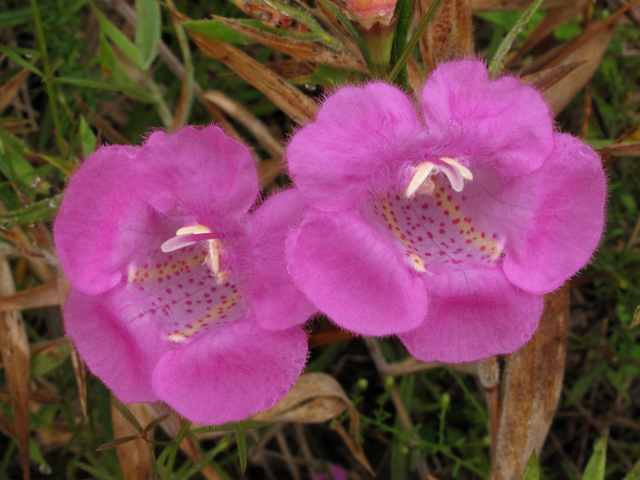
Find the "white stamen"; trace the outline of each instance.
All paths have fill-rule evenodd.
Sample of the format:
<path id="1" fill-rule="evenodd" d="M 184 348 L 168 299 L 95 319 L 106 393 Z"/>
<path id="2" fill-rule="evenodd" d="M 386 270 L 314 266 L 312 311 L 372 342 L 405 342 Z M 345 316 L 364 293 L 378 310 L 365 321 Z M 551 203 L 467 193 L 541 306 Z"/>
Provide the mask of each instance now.
<path id="1" fill-rule="evenodd" d="M 455 191 L 462 191 L 464 184 L 463 179 L 469 180 L 473 180 L 473 175 L 469 169 L 452 158 L 444 157 L 438 158 L 447 165 L 438 165 L 428 161 L 422 163 L 417 166 L 415 172 L 408 185 L 405 191 L 406 198 L 411 198 L 416 192 L 426 194 L 433 192 L 433 183 L 429 178 L 432 173 L 436 173 L 442 171 L 449 180 L 452 187 Z"/>
<path id="2" fill-rule="evenodd" d="M 440 161 L 441 160 L 447 163 L 452 166 L 459 171 L 462 177 L 467 180 L 473 180 L 473 175 L 469 169 L 455 160 L 447 157 L 440 157 Z"/>
<path id="3" fill-rule="evenodd" d="M 427 179 L 435 167 L 434 163 L 428 162 L 424 162 L 417 167 L 415 172 L 405 192 L 406 197 L 410 198 Z"/>
<path id="4" fill-rule="evenodd" d="M 208 227 L 201 225 L 195 225 L 193 226 L 183 227 L 176 231 L 176 236 L 168 240 L 161 245 L 161 250 L 166 253 L 177 250 L 184 247 L 192 245 L 202 240 L 197 237 L 199 235 L 212 233 Z M 228 271 L 221 271 L 221 267 L 220 252 L 223 246 L 221 240 L 214 238 L 207 238 L 209 252 L 207 257 L 206 262 L 216 276 L 219 284 L 228 280 L 230 275 Z"/>

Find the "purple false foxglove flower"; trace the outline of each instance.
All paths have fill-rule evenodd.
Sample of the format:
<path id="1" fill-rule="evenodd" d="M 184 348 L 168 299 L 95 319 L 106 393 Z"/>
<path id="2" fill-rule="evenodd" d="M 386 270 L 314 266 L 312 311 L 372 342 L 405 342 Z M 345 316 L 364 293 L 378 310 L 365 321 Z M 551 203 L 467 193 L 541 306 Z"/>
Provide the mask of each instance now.
<path id="1" fill-rule="evenodd" d="M 403 91 L 379 81 L 362 87 L 343 87 L 325 101 L 314 122 L 295 134 L 287 150 L 290 173 L 307 205 L 299 225 L 288 234 L 287 246 L 288 269 L 303 292 L 339 326 L 360 334 L 382 336 L 397 333 L 413 356 L 426 361 L 464 362 L 511 352 L 525 344 L 537 327 L 543 306 L 542 294 L 555 290 L 587 263 L 598 244 L 603 229 L 606 183 L 599 157 L 578 139 L 554 131 L 553 118 L 540 94 L 513 77 L 490 81 L 484 64 L 476 61 L 461 61 L 440 65 L 426 83 L 422 98 L 423 116 L 419 116 Z"/>
<path id="2" fill-rule="evenodd" d="M 312 304 L 296 289 L 287 272 L 284 258 L 285 238 L 289 226 L 299 220 L 301 207 L 295 192 L 270 198 L 251 215 L 247 213 L 256 200 L 258 185 L 256 169 L 247 148 L 212 125 L 201 130 L 188 126 L 172 136 L 162 132 L 153 133 L 141 147 L 105 146 L 92 155 L 71 180 L 53 231 L 63 267 L 72 287 L 64 315 L 66 329 L 91 370 L 124 402 L 164 401 L 188 419 L 209 425 L 237 420 L 269 407 L 286 394 L 301 372 L 307 357 L 306 333 L 298 326 L 316 311 Z"/>

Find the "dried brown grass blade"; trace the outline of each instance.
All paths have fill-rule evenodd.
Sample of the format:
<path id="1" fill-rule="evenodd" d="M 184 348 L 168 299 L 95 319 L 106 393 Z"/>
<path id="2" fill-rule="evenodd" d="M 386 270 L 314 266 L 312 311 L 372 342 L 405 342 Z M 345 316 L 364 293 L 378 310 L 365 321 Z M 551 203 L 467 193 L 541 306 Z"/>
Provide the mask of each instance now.
<path id="1" fill-rule="evenodd" d="M 281 175 L 283 171 L 283 163 L 281 157 L 277 157 L 262 161 L 258 165 L 258 169 L 260 184 L 261 188 L 265 188 L 271 185 L 275 181 L 277 177 Z"/>
<path id="2" fill-rule="evenodd" d="M 0 312 L 4 312 L 14 310 L 20 310 L 50 306 L 56 306 L 60 304 L 57 282 L 53 281 L 43 285 L 0 298 Z"/>
<path id="3" fill-rule="evenodd" d="M 148 479 L 151 472 L 151 459 L 148 445 L 143 439 L 136 439 L 116 447 L 117 454 L 125 480 Z M 114 434 L 114 439 L 131 436 L 135 436 L 139 433 L 136 429 L 112 404 L 111 408 L 112 422 Z M 126 405 L 129 411 L 138 421 L 142 425 L 146 425 L 153 421 L 155 418 L 144 404 L 136 403 Z M 151 439 L 154 432 L 148 432 L 146 437 Z"/>
<path id="4" fill-rule="evenodd" d="M 304 123 L 316 113 L 316 103 L 276 74 L 240 50 L 225 42 L 211 39 L 189 30 L 190 35 L 194 41 L 205 54 L 224 63 L 241 77 L 263 93 L 296 122 L 300 124 Z M 181 21 L 187 21 L 191 19 L 172 9 L 171 14 Z"/>
<path id="5" fill-rule="evenodd" d="M 509 64 L 513 64 L 517 62 L 522 58 L 530 51 L 541 41 L 553 32 L 557 28 L 566 22 L 576 17 L 582 11 L 589 0 L 577 0 L 577 1 L 558 7 L 549 9 L 543 19 L 531 34 L 526 39 L 521 47 L 513 57 L 509 59 Z"/>
<path id="6" fill-rule="evenodd" d="M 416 96 L 420 104 L 422 100 L 422 91 L 424 84 L 424 79 L 422 78 L 422 74 L 419 68 L 417 61 L 413 56 L 409 56 L 407 60 L 408 83 L 412 94 Z"/>
<path id="7" fill-rule="evenodd" d="M 220 16 L 212 16 L 217 20 L 244 35 L 262 44 L 284 53 L 300 60 L 329 65 L 336 67 L 368 73 L 368 69 L 363 60 L 343 53 L 334 51 L 320 45 L 280 36 L 266 32 L 250 26 L 238 23 Z"/>
<path id="8" fill-rule="evenodd" d="M 18 439 L 20 450 L 20 457 L 24 480 L 28 480 L 30 475 L 29 466 L 29 440 L 30 436 L 29 411 L 30 354 L 27 334 L 20 312 L 14 310 L 0 313 L 0 350 L 2 354 L 7 385 L 11 396 L 11 403 L 13 410 L 16 435 Z M 16 292 L 11 270 L 6 258 L 2 257 L 0 261 L 0 295 L 10 295 Z"/>
<path id="9" fill-rule="evenodd" d="M 264 65 L 271 70 L 284 79 L 288 81 L 305 78 L 310 76 L 317 72 L 318 68 L 317 66 L 308 62 L 305 62 L 293 59 L 287 59 L 285 60 L 277 61 L 265 63 Z"/>
<path id="10" fill-rule="evenodd" d="M 249 418 L 253 420 L 275 422 L 322 423 L 337 417 L 348 409 L 350 416 L 350 435 L 346 433 L 340 424 L 336 421 L 336 430 L 345 440 L 346 445 L 357 460 L 369 471 L 374 474 L 357 439 L 356 435 L 359 429 L 359 413 L 337 381 L 329 375 L 322 373 L 311 373 L 301 375 L 286 397 L 282 399 L 270 409 Z M 344 433 L 339 433 L 341 428 Z"/>
<path id="11" fill-rule="evenodd" d="M 230 116 L 247 128 L 250 132 L 268 153 L 272 156 L 277 157 L 282 155 L 282 144 L 274 138 L 267 126 L 254 115 L 245 107 L 221 92 L 212 90 L 207 90 L 202 93 L 203 98 L 217 106 Z"/>
<path id="12" fill-rule="evenodd" d="M 0 112 L 7 106 L 12 102 L 17 95 L 21 86 L 26 80 L 29 74 L 29 70 L 25 68 L 11 78 L 5 83 L 0 87 Z"/>
<path id="13" fill-rule="evenodd" d="M 530 86 L 541 92 L 545 91 L 568 75 L 569 73 L 588 62 L 584 60 L 581 61 L 555 67 L 532 74 L 521 77 L 521 82 L 525 85 Z"/>
<path id="14" fill-rule="evenodd" d="M 640 156 L 640 142 L 630 142 L 628 143 L 623 143 L 597 148 L 596 151 L 602 156 L 608 155 L 627 156 Z"/>
<path id="15" fill-rule="evenodd" d="M 497 447 L 492 456 L 490 480 L 509 480 L 521 478 L 522 473 L 534 450 L 539 454 L 553 419 L 562 386 L 566 353 L 569 322 L 569 287 L 565 285 L 555 292 L 545 296 L 545 308 L 537 331 L 529 342 L 520 350 L 508 356 L 503 380 L 501 408 Z"/>
<path id="16" fill-rule="evenodd" d="M 569 102 L 586 84 L 596 71 L 605 52 L 613 33 L 613 28 L 606 28 L 601 30 L 586 43 L 582 44 L 576 49 L 566 55 L 562 55 L 563 58 L 560 63 L 552 62 L 549 67 L 568 65 L 580 62 L 585 62 L 575 69 L 545 91 L 543 95 L 555 113 L 562 110 Z M 581 36 L 587 34 L 586 30 Z M 596 24 L 591 24 L 589 27 Z"/>

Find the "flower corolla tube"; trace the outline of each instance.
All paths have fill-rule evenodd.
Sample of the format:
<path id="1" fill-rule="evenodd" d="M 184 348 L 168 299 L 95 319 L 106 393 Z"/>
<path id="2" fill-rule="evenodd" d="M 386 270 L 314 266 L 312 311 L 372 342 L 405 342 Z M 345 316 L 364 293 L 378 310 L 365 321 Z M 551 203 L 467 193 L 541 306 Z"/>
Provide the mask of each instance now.
<path id="1" fill-rule="evenodd" d="M 555 290 L 588 262 L 600 239 L 604 221 L 606 182 L 599 156 L 577 138 L 556 132 L 548 106 L 537 91 L 508 76 L 492 82 L 482 61 L 461 61 L 439 65 L 425 84 L 422 99 L 423 116 L 419 116 L 409 98 L 400 89 L 378 81 L 362 87 L 344 87 L 326 99 L 313 122 L 295 134 L 286 150 L 290 173 L 307 206 L 298 225 L 287 235 L 288 268 L 299 288 L 339 326 L 360 334 L 379 336 L 397 334 L 413 356 L 425 361 L 463 362 L 511 352 L 523 345 L 536 330 L 543 307 L 543 294 Z"/>
<path id="2" fill-rule="evenodd" d="M 91 371 L 105 383 L 123 402 L 153 402 L 161 399 L 189 420 L 209 425 L 235 421 L 270 407 L 286 394 L 303 369 L 307 355 L 306 332 L 300 327 L 317 309 L 296 288 L 288 275 L 284 258 L 285 237 L 289 227 L 300 219 L 300 203 L 290 194 L 270 198 L 249 215 L 258 193 L 258 180 L 254 162 L 246 146 L 226 136 L 219 127 L 212 126 L 202 129 L 187 127 L 172 135 L 155 131 L 141 147 L 105 146 L 89 157 L 71 181 L 53 229 L 61 263 L 72 287 L 64 313 L 65 327 Z"/>

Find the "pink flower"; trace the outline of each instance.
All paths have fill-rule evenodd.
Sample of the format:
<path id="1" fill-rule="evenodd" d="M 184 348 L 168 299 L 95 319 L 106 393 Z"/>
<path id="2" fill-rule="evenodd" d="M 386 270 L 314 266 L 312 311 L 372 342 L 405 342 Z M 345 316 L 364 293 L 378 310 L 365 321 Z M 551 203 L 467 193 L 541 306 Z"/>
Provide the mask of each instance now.
<path id="1" fill-rule="evenodd" d="M 341 467 L 334 464 L 330 464 L 328 468 L 330 473 L 326 472 L 318 474 L 313 477 L 313 480 L 347 480 L 347 474 L 345 470 Z"/>
<path id="2" fill-rule="evenodd" d="M 214 126 L 200 130 L 190 126 L 171 136 L 162 132 L 153 133 L 141 147 L 107 146 L 96 152 L 72 179 L 54 227 L 55 238 L 61 261 L 72 288 L 65 311 L 65 327 L 90 369 L 124 402 L 149 402 L 163 400 L 188 419 L 211 425 L 236 420 L 268 407 L 284 396 L 301 372 L 307 357 L 306 333 L 298 325 L 316 311 L 289 279 L 284 259 L 284 239 L 289 226 L 300 219 L 300 203 L 294 193 L 270 198 L 252 215 L 247 214 L 258 194 L 257 175 L 249 150 Z"/>
<path id="3" fill-rule="evenodd" d="M 542 295 L 555 289 L 587 263 L 598 243 L 603 227 L 606 183 L 598 155 L 571 135 L 556 133 L 548 107 L 535 89 L 522 86 L 516 77 L 490 81 L 482 62 L 464 61 L 445 64 L 436 69 L 424 87 L 422 121 L 403 92 L 383 82 L 341 89 L 325 101 L 314 122 L 295 134 L 287 150 L 291 176 L 309 207 L 304 210 L 300 224 L 287 236 L 289 269 L 301 290 L 340 327 L 366 335 L 398 334 L 412 355 L 421 360 L 460 362 L 511 352 L 523 345 L 536 329 L 543 307 Z"/>

